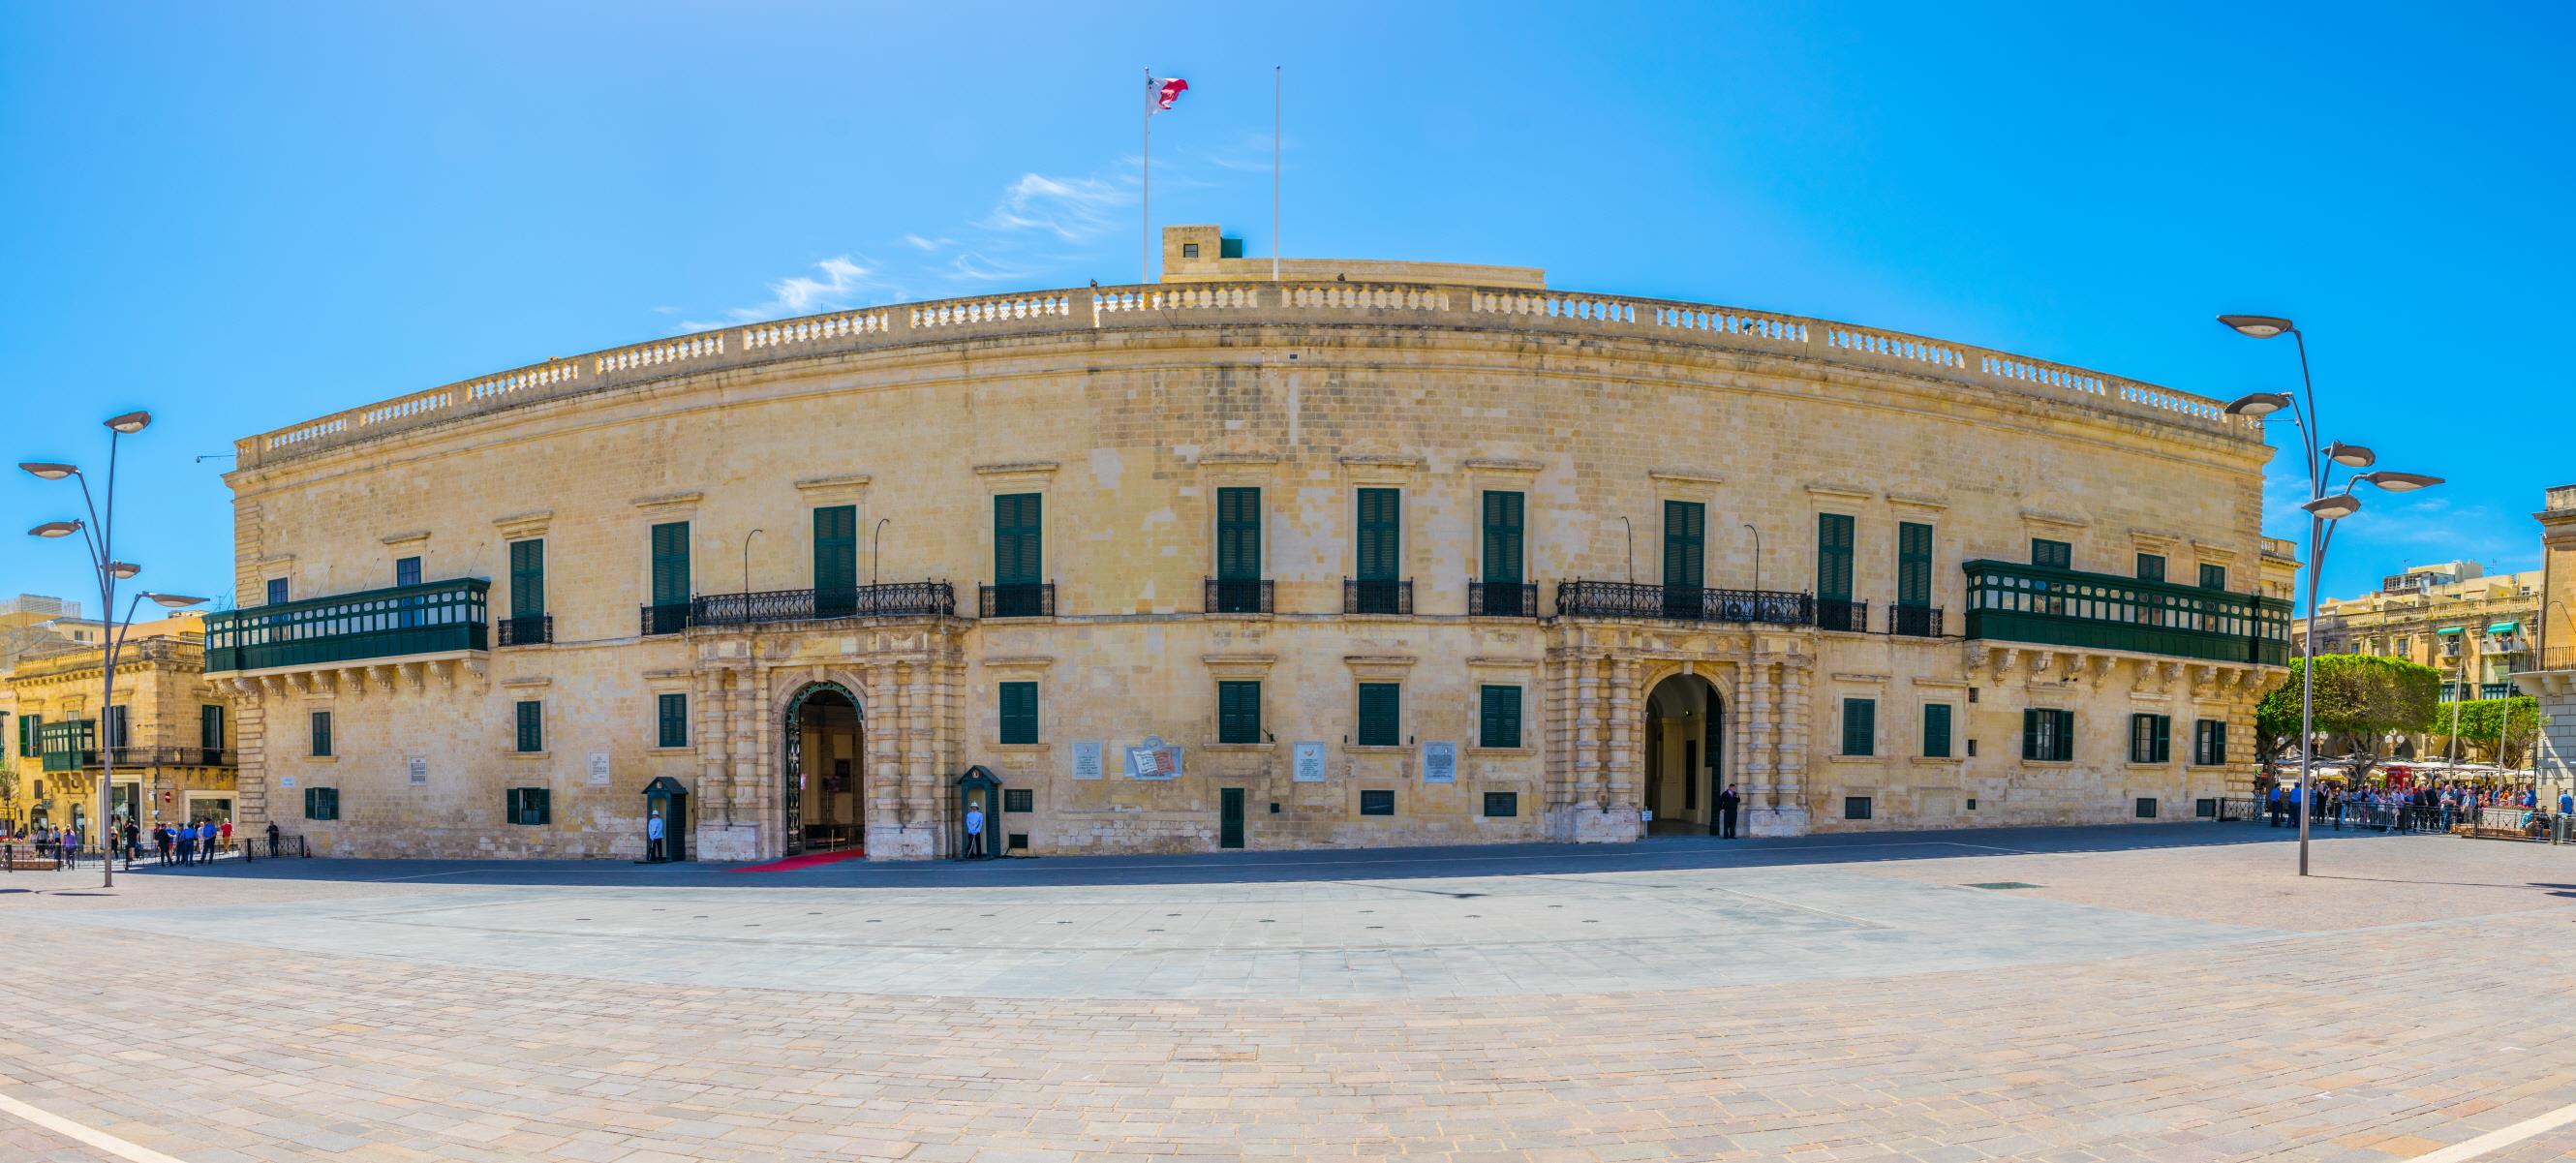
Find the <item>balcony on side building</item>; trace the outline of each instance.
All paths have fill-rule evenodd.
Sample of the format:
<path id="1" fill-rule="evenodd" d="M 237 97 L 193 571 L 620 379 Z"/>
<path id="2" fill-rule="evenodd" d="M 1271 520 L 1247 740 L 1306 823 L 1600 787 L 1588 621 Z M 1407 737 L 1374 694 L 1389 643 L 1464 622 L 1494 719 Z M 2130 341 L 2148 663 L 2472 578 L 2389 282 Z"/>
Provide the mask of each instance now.
<path id="1" fill-rule="evenodd" d="M 351 661 L 489 649 L 486 579 L 462 578 L 288 602 L 210 614 L 205 618 L 206 672 L 218 673 L 326 665 Z"/>
<path id="2" fill-rule="evenodd" d="M 1966 561 L 1968 604 L 1965 637 L 2274 666 L 2285 665 L 2289 654 L 2290 603 L 2286 600 L 2171 583 L 1990 560 Z"/>
<path id="3" fill-rule="evenodd" d="M 942 617 L 955 615 L 955 592 L 947 581 L 920 581 L 844 587 L 699 595 L 684 603 L 639 606 L 641 634 L 648 636 L 678 633 L 692 627 L 724 627 L 849 618 Z"/>
<path id="4" fill-rule="evenodd" d="M 237 752 L 229 749 L 188 746 L 121 746 L 102 752 L 94 750 L 85 753 L 81 767 L 94 770 L 111 761 L 117 769 L 144 769 L 160 767 L 232 767 L 237 765 Z"/>
<path id="5" fill-rule="evenodd" d="M 1817 622 L 1818 602 L 1805 593 L 1667 586 L 1645 583 L 1578 580 L 1558 582 L 1556 602 L 1559 615 L 1573 617 L 1647 618 L 1702 622 L 1811 625 Z"/>

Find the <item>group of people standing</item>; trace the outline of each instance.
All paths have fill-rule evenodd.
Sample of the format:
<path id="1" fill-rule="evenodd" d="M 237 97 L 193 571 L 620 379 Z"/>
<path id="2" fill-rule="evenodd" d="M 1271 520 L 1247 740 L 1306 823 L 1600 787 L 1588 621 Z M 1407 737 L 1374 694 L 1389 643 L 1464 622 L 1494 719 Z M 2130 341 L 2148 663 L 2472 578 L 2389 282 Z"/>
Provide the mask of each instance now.
<path id="1" fill-rule="evenodd" d="M 2554 805 L 2547 803 L 2532 786 L 2509 790 L 2457 783 L 2427 784 L 2411 789 L 2320 787 L 2309 809 L 2310 826 L 2323 825 L 2339 832 L 2348 820 L 2356 827 L 2398 831 L 2448 831 L 2457 823 L 2476 822 L 2484 810 L 2520 809 L 2524 826 L 2554 806 L 2559 816 L 2576 816 L 2576 792 L 2561 791 Z M 2266 812 L 2272 827 L 2296 826 L 2303 789 L 2296 785 L 2284 786 L 2275 783 L 2265 793 Z"/>
<path id="2" fill-rule="evenodd" d="M 0 864 L 13 860 L 18 843 L 30 844 L 40 857 L 64 868 L 75 867 L 85 854 L 111 861 L 121 854 L 128 865 L 142 858 L 147 839 L 162 864 L 190 865 L 208 863 L 232 846 L 233 822 L 204 819 L 191 824 L 169 825 L 155 821 L 148 836 L 136 822 L 120 818 L 107 829 L 104 844 L 82 834 L 78 824 L 57 828 L 40 825 L 0 831 Z"/>

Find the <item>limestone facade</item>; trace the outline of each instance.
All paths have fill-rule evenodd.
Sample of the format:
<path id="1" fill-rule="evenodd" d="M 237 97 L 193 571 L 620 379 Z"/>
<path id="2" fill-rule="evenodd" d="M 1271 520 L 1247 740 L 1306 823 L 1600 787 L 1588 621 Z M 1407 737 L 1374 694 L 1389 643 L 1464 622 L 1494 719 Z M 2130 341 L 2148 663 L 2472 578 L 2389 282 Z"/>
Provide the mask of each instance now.
<path id="1" fill-rule="evenodd" d="M 2540 607 L 2543 570 L 2486 576 L 2476 561 L 2458 561 L 2412 567 L 2386 578 L 2378 591 L 2355 597 L 2320 601 L 2315 621 L 2320 653 L 2354 653 L 2400 658 L 2439 670 L 2445 683 L 2444 698 L 2493 698 L 2511 693 L 2513 673 L 2531 666 L 2536 620 Z M 2293 641 L 2305 644 L 2305 620 L 2293 627 Z"/>
<path id="2" fill-rule="evenodd" d="M 85 830 L 100 819 L 132 810 L 143 825 L 237 818 L 235 730 L 228 687 L 209 682 L 204 674 L 204 642 L 197 618 L 184 617 L 131 628 L 119 653 L 115 704 L 124 723 L 121 737 L 101 740 L 99 710 L 103 694 L 103 649 L 74 647 L 33 656 L 0 676 L 0 763 L 15 780 L 0 780 L 0 821 L 17 826 L 82 824 Z M 98 787 L 102 766 L 113 758 L 112 789 L 117 806 L 103 815 Z M 56 726 L 55 738 L 66 744 L 48 755 L 42 741 L 44 725 Z"/>
<path id="3" fill-rule="evenodd" d="M 2198 805 L 2251 778 L 2252 704 L 2279 677 L 2291 559 L 2259 534 L 2262 431 L 2198 396 L 1961 345 L 1764 312 L 1542 290 L 1537 271 L 1376 264 L 1320 282 L 1175 261 L 1174 281 L 874 308 L 669 339 L 433 389 L 240 441 L 235 489 L 239 614 L 217 615 L 215 672 L 238 696 L 244 810 L 343 855 L 638 856 L 647 785 L 665 777 L 691 792 L 690 857 L 747 860 L 824 842 L 844 824 L 872 859 L 947 856 L 959 840 L 958 777 L 976 767 L 1000 781 L 992 840 L 1042 854 L 1637 838 L 1651 830 L 1711 827 L 1717 788 L 1740 786 L 1750 834 L 2192 817 Z M 1980 562 L 2028 564 L 2039 540 L 2071 555 L 2019 629 L 1963 638 Z M 2132 582 L 2142 555 L 2266 612 L 2262 628 L 2198 612 L 2123 613 L 2095 598 Z M 2072 748 L 2024 757 L 2034 711 L 2071 713 Z M 2136 715 L 2170 720 L 2170 753 L 2132 760 Z M 830 736 L 803 717 L 848 695 L 857 730 Z M 2230 749 L 2207 764 L 2192 745 L 2200 721 L 2224 722 Z M 1947 717 L 1947 755 L 1927 754 L 1927 718 Z M 313 715 L 329 714 L 332 754 L 313 755 Z"/>
<path id="4" fill-rule="evenodd" d="M 2534 515 L 2542 527 L 2542 562 L 2533 665 L 2513 674 L 2520 693 L 2536 696 L 2542 729 L 2535 760 L 2541 786 L 2561 788 L 2576 787 L 2576 483 L 2546 489 L 2543 509 Z"/>

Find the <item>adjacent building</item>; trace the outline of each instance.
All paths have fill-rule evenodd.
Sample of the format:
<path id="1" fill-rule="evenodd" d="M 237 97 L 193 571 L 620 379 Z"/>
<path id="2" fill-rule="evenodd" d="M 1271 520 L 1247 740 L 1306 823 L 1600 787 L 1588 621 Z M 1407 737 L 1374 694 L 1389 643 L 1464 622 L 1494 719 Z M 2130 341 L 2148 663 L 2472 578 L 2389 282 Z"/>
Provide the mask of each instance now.
<path id="1" fill-rule="evenodd" d="M 130 627 L 117 659 L 116 702 L 102 709 L 104 649 L 58 640 L 59 648 L 30 655 L 0 676 L 0 818 L 17 827 L 78 825 L 89 835 L 98 820 L 133 818 L 145 825 L 237 817 L 236 758 L 227 693 L 206 679 L 203 627 L 190 615 Z M 100 803 L 99 775 L 111 766 L 110 803 Z"/>
<path id="2" fill-rule="evenodd" d="M 2410 567 L 2384 578 L 2378 590 L 2358 597 L 2321 600 L 2314 622 L 2319 654 L 2363 654 L 2399 658 L 2436 669 L 2443 676 L 2443 700 L 2507 697 L 2514 692 L 2513 674 L 2531 667 L 2544 570 L 2488 576 L 2474 560 Z M 2294 640 L 2304 644 L 2305 622 L 2293 627 Z"/>
<path id="3" fill-rule="evenodd" d="M 242 810 L 344 855 L 631 856 L 641 852 L 649 791 L 688 794 L 678 833 L 694 858 L 743 859 L 850 845 L 892 860 L 953 853 L 964 786 L 990 790 L 995 848 L 1060 853 L 1634 838 L 1715 827 L 1715 797 L 1737 786 L 1752 834 L 2193 818 L 2251 779 L 2252 706 L 2284 673 L 2291 553 L 2260 535 L 2263 431 L 2201 396 L 1964 344 L 1755 310 L 1550 289 L 1535 269 L 1376 262 L 1248 261 L 1212 226 L 1167 230 L 1164 281 L 866 308 L 664 339 L 432 388 L 241 440 L 234 473 L 239 611 L 208 617 L 207 666 L 238 702 Z"/>
<path id="4" fill-rule="evenodd" d="M 2543 510 L 2534 515 L 2542 526 L 2542 562 L 2538 612 L 2534 618 L 2534 663 L 2513 677 L 2521 692 L 2536 696 L 2542 724 L 2537 756 L 2539 782 L 2546 787 L 2576 788 L 2576 483 L 2546 489 Z"/>

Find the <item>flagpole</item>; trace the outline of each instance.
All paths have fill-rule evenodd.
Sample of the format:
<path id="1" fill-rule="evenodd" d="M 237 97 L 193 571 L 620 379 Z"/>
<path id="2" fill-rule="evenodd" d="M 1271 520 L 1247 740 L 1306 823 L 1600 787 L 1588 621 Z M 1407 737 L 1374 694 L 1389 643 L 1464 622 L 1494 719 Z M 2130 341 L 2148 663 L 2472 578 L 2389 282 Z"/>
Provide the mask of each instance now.
<path id="1" fill-rule="evenodd" d="M 1140 202 L 1140 284 L 1150 282 L 1151 267 L 1150 252 L 1150 128 L 1154 102 L 1152 98 L 1152 71 L 1149 65 L 1144 70 L 1144 77 L 1147 83 L 1148 99 L 1142 106 L 1142 135 L 1143 141 L 1142 168 L 1142 194 Z"/>
<path id="2" fill-rule="evenodd" d="M 1280 247 L 1279 235 L 1280 215 L 1280 142 L 1281 102 L 1284 85 L 1281 66 L 1274 65 L 1274 177 L 1273 250 L 1272 277 L 1274 282 L 1279 281 Z"/>

